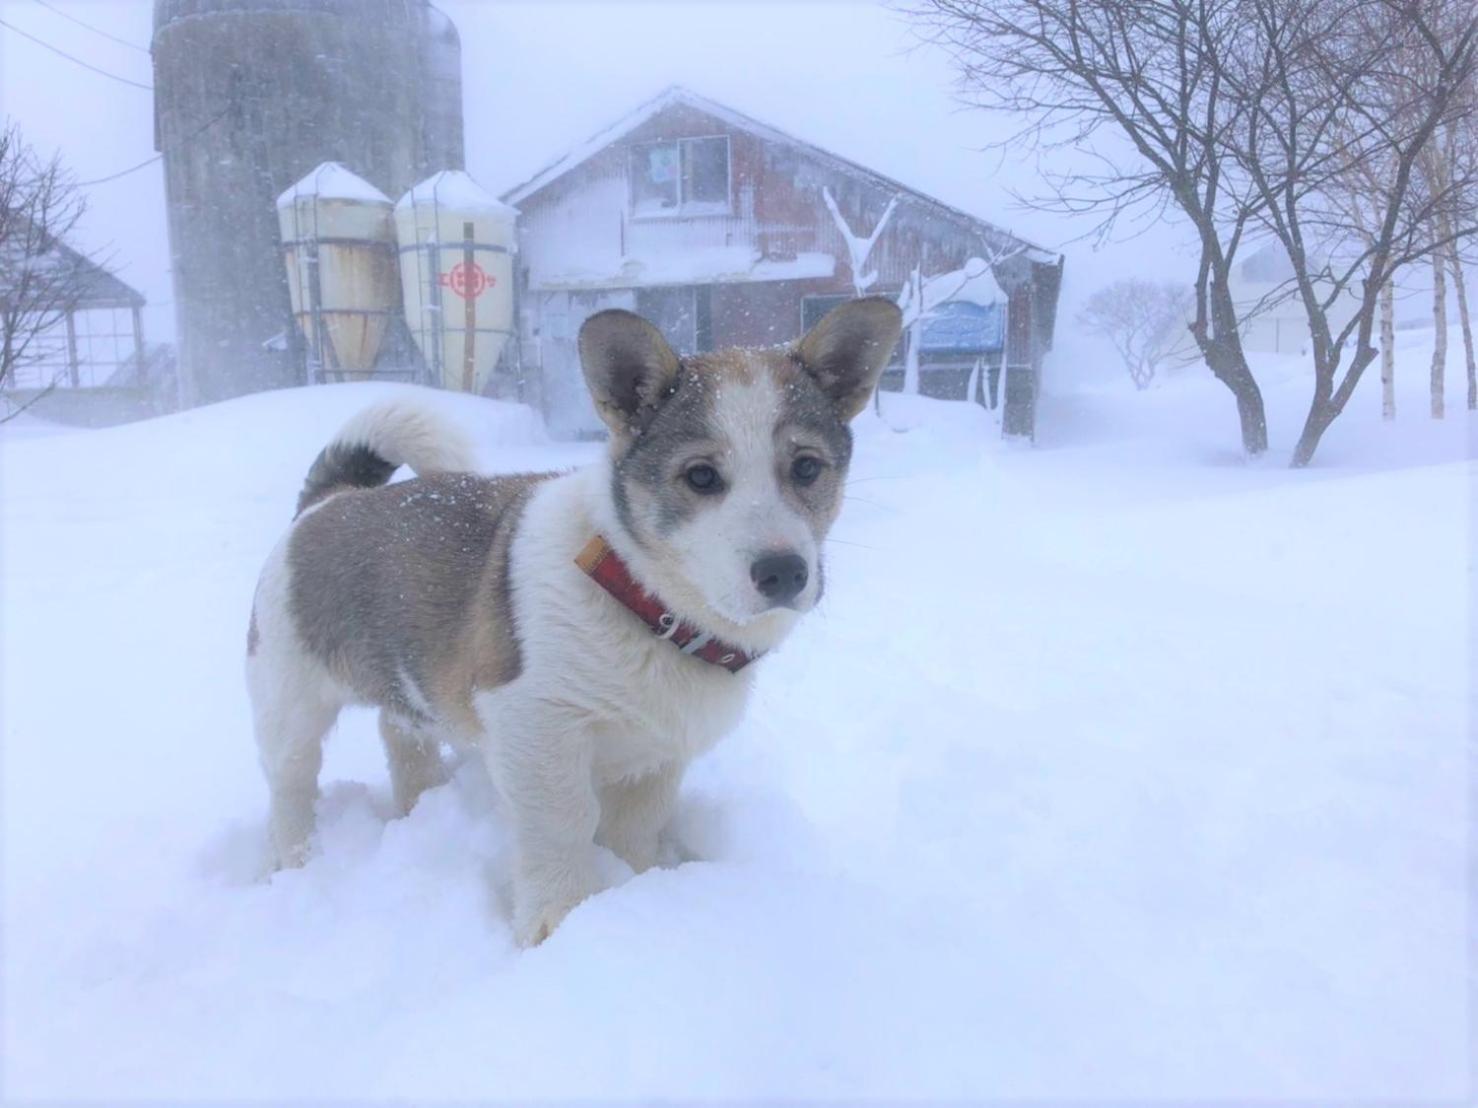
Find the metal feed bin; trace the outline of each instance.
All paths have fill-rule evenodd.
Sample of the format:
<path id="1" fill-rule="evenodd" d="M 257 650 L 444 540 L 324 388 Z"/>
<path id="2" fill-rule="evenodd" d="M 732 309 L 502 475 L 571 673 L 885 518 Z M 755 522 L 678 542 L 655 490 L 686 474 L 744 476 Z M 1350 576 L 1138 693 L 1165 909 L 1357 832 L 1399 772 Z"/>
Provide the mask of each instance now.
<path id="1" fill-rule="evenodd" d="M 325 162 L 279 196 L 277 207 L 293 313 L 307 345 L 310 380 L 362 380 L 371 377 L 399 294 L 391 202 L 383 193 L 336 162 Z"/>
<path id="2" fill-rule="evenodd" d="M 451 170 L 436 174 L 414 187 L 394 207 L 394 221 L 399 247 L 404 313 L 407 325 L 424 358 L 430 383 L 454 390 L 483 394 L 513 328 L 513 257 L 517 211 L 488 194 L 464 172 Z"/>

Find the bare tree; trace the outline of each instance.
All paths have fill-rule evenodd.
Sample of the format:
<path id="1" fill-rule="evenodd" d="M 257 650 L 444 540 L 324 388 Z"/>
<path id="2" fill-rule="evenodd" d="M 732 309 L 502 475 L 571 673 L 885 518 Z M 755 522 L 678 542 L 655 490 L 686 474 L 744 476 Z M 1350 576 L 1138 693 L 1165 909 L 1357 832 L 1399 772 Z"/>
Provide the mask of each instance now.
<path id="1" fill-rule="evenodd" d="M 1455 287 L 1461 331 L 1464 346 L 1467 392 L 1467 409 L 1478 410 L 1478 353 L 1476 349 L 1467 295 L 1464 264 L 1460 244 L 1455 241 L 1449 244 L 1449 262 Z"/>
<path id="2" fill-rule="evenodd" d="M 1347 163 L 1341 176 L 1332 178 L 1327 191 L 1332 210 L 1343 213 L 1345 221 L 1364 248 L 1372 248 L 1377 244 L 1380 213 L 1394 170 L 1387 151 L 1378 151 L 1371 156 Z M 1394 330 L 1395 282 L 1393 272 L 1381 287 L 1379 295 L 1379 346 L 1381 361 L 1382 419 L 1392 422 L 1396 417 L 1395 379 L 1395 334 Z M 1345 138 L 1345 126 L 1340 126 L 1341 139 Z"/>
<path id="3" fill-rule="evenodd" d="M 1372 342 L 1381 290 L 1399 267 L 1445 248 L 1453 235 L 1471 234 L 1471 228 L 1450 228 L 1443 218 L 1458 191 L 1458 182 L 1433 182 L 1423 191 L 1417 178 L 1418 162 L 1440 128 L 1468 107 L 1464 92 L 1473 78 L 1478 38 L 1478 17 L 1467 0 L 1240 0 L 1248 19 L 1233 50 L 1215 59 L 1230 94 L 1243 107 L 1238 126 L 1223 143 L 1231 165 L 1251 186 L 1258 229 L 1276 239 L 1292 260 L 1292 289 L 1309 322 L 1315 377 L 1313 399 L 1292 458 L 1295 467 L 1309 463 L 1325 431 L 1340 414 L 1377 351 Z M 1388 160 L 1392 173 L 1373 210 L 1373 232 L 1366 240 L 1354 234 L 1330 198 L 1355 162 L 1365 159 Z"/>
<path id="4" fill-rule="evenodd" d="M 1191 308 L 1192 297 L 1189 288 L 1170 282 L 1155 282 L 1137 278 L 1116 280 L 1089 297 L 1078 318 L 1079 324 L 1090 333 L 1102 336 L 1113 344 L 1136 388 L 1142 390 L 1148 386 L 1183 334 Z"/>
<path id="5" fill-rule="evenodd" d="M 46 357 L 45 340 L 76 309 L 85 291 L 85 258 L 61 244 L 76 227 L 85 209 L 84 199 L 57 156 L 45 161 L 26 143 L 16 123 L 7 121 L 0 133 L 0 388 L 15 387 L 20 369 Z"/>
<path id="6" fill-rule="evenodd" d="M 1380 336 L 1382 363 L 1381 368 L 1382 400 L 1382 419 L 1388 421 L 1394 421 L 1396 413 L 1394 378 L 1395 374 L 1394 279 L 1388 278 L 1380 290 Z"/>
<path id="7" fill-rule="evenodd" d="M 1179 210 L 1199 240 L 1200 256 L 1193 287 L 1190 332 L 1209 369 L 1234 394 L 1245 451 L 1254 455 L 1267 450 L 1264 401 L 1243 349 L 1231 284 L 1234 263 L 1252 214 L 1239 182 L 1225 175 L 1222 142 L 1246 108 L 1228 97 L 1214 57 L 1230 49 L 1241 25 L 1240 0 L 914 0 L 921 33 L 952 55 L 964 102 L 1025 121 L 1009 143 L 1073 150 L 1077 169 L 1047 178 L 1048 193 L 1030 200 L 1052 211 L 1099 214 L 1098 233 L 1106 237 L 1121 218 L 1134 212 Z"/>
<path id="8" fill-rule="evenodd" d="M 1447 276 L 1451 270 L 1466 312 L 1466 295 L 1461 286 L 1462 278 L 1459 244 L 1452 236 L 1453 216 L 1450 210 L 1439 210 L 1435 218 L 1440 242 L 1429 258 L 1432 284 L 1433 349 L 1429 378 L 1430 416 L 1434 419 L 1444 419 L 1446 403 L 1446 368 L 1448 343 Z M 1460 173 L 1454 127 L 1448 126 L 1427 145 L 1417 163 L 1419 191 L 1435 194 L 1448 192 L 1455 173 Z"/>
<path id="9" fill-rule="evenodd" d="M 1447 113 L 1414 160 L 1401 212 L 1388 243 L 1391 248 L 1387 277 L 1378 292 L 1383 418 L 1395 417 L 1394 374 L 1394 273 L 1428 242 L 1433 248 L 1426 260 L 1432 266 L 1435 345 L 1429 380 L 1433 416 L 1440 418 L 1445 404 L 1444 373 L 1446 357 L 1446 276 L 1450 272 L 1457 287 L 1459 311 L 1463 321 L 1471 400 L 1478 402 L 1462 257 L 1465 241 L 1471 241 L 1478 204 L 1478 151 L 1474 151 L 1475 94 L 1471 63 L 1465 79 L 1460 72 L 1453 84 Z M 1372 143 L 1361 129 L 1369 116 L 1349 110 L 1336 127 L 1336 149 L 1360 151 L 1358 157 L 1342 156 L 1344 179 L 1323 183 L 1321 190 L 1335 212 L 1343 206 L 1344 222 L 1369 258 L 1382 246 L 1383 218 L 1399 179 L 1403 142 L 1391 138 L 1418 131 L 1430 106 L 1430 98 L 1412 90 L 1410 77 L 1433 63 L 1432 53 L 1420 35 L 1382 40 L 1380 46 L 1398 79 L 1382 90 L 1386 95 L 1382 113 L 1388 123 L 1386 136 Z M 1453 42 L 1472 24 L 1463 19 L 1463 8 L 1426 4 L 1412 10 Z M 1358 26 L 1368 27 L 1372 21 L 1368 8 Z M 1389 21 L 1390 11 L 1375 9 Z M 1401 25 L 1408 30 L 1420 22 Z"/>
<path id="10" fill-rule="evenodd" d="M 1444 245 L 1432 254 L 1432 322 L 1436 331 L 1432 353 L 1432 418 L 1443 418 L 1447 353 L 1447 272 L 1451 275 L 1457 295 L 1457 318 L 1462 326 L 1463 355 L 1468 373 L 1468 409 L 1478 408 L 1478 365 L 1475 361 L 1473 324 L 1468 312 L 1468 288 L 1463 270 L 1463 236 L 1459 229 L 1478 220 L 1478 150 L 1478 113 L 1470 105 L 1468 111 L 1456 112 L 1423 153 L 1420 169 L 1436 193 L 1448 198 L 1437 214 L 1438 238 Z M 1467 98 L 1478 96 L 1473 83 L 1468 83 Z"/>
<path id="11" fill-rule="evenodd" d="M 1434 340 L 1430 372 L 1430 416 L 1434 419 L 1443 419 L 1445 415 L 1445 378 L 1448 326 L 1446 309 L 1447 299 L 1446 277 L 1447 269 L 1446 249 L 1436 249 L 1431 256 Z"/>
<path id="12" fill-rule="evenodd" d="M 1292 262 L 1293 278 L 1275 295 L 1295 297 L 1308 316 L 1315 367 L 1314 394 L 1292 464 L 1307 465 L 1329 425 L 1340 414 L 1376 350 L 1371 341 L 1380 292 L 1397 269 L 1446 245 L 1437 220 L 1457 185 L 1412 204 L 1415 162 L 1438 128 L 1458 116 L 1474 69 L 1475 16 L 1469 0 L 1097 0 L 921 0 L 922 22 L 933 39 L 952 51 L 965 95 L 972 103 L 1027 115 L 1021 139 L 1070 145 L 1102 166 L 1055 179 L 1045 203 L 1060 210 L 1104 212 L 1103 228 L 1136 206 L 1175 207 L 1188 219 L 1201 244 L 1192 333 L 1209 367 L 1236 395 L 1246 448 L 1254 454 L 1267 446 L 1261 396 L 1241 346 L 1229 281 L 1237 248 L 1248 239 L 1275 239 Z M 1354 164 L 1385 158 L 1392 169 L 1372 213 L 1371 232 L 1362 242 L 1335 199 Z M 1101 152 L 1110 134 L 1127 140 L 1135 159 L 1124 167 Z M 1449 235 L 1466 237 L 1472 228 L 1456 225 Z"/>

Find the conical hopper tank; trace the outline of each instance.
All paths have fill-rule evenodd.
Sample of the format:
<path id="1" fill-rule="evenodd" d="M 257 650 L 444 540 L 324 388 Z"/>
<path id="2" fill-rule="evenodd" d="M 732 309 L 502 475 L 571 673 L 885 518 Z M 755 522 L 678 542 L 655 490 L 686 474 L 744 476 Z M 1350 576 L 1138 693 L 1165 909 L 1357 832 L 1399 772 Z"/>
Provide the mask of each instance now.
<path id="1" fill-rule="evenodd" d="M 324 374 L 352 380 L 370 377 L 399 294 L 391 200 L 376 188 L 336 162 L 325 162 L 280 195 L 277 206 L 293 313 Z"/>
<path id="2" fill-rule="evenodd" d="M 516 210 L 488 194 L 464 172 L 451 170 L 436 174 L 414 187 L 395 205 L 394 218 L 399 248 L 404 314 L 408 328 L 420 348 L 433 382 L 451 390 L 485 393 L 491 374 L 513 329 L 513 256 Z"/>

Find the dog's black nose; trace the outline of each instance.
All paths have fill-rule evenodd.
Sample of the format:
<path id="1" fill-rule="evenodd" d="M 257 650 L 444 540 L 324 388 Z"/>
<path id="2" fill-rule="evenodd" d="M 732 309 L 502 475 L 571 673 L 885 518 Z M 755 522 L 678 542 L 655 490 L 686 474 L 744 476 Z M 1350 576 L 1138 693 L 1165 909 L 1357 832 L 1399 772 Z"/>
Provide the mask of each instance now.
<path id="1" fill-rule="evenodd" d="M 808 567 L 805 559 L 795 553 L 781 553 L 762 556 L 752 563 L 751 572 L 752 579 L 758 591 L 775 605 L 785 604 L 795 598 L 806 586 L 808 579 Z"/>

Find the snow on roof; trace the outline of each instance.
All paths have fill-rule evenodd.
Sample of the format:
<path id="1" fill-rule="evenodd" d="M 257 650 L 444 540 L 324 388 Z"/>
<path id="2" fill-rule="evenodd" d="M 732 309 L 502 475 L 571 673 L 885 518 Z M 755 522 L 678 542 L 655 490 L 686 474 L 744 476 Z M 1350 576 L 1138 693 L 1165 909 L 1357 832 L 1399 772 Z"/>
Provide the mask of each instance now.
<path id="1" fill-rule="evenodd" d="M 374 186 L 339 163 L 326 160 L 278 196 L 277 207 L 287 206 L 300 197 L 316 196 L 321 198 L 390 204 L 389 198 Z"/>
<path id="2" fill-rule="evenodd" d="M 445 170 L 433 175 L 413 187 L 396 204 L 397 210 L 420 205 L 438 205 L 460 211 L 475 212 L 512 220 L 518 215 L 517 209 L 501 201 L 485 190 L 468 174 L 459 170 Z"/>
<path id="3" fill-rule="evenodd" d="M 528 180 L 503 194 L 503 200 L 517 204 L 576 167 L 669 107 L 681 104 L 713 116 L 737 128 L 772 142 L 804 148 L 814 156 L 848 173 L 864 175 L 949 218 L 986 229 L 1034 252 L 1033 260 L 1055 263 L 1059 257 L 981 218 L 953 207 L 884 175 L 680 86 L 669 87 L 545 167 Z"/>
<path id="4" fill-rule="evenodd" d="M 17 225 L 17 230 L 0 243 L 0 300 L 27 271 L 45 273 L 46 287 L 55 289 L 68 288 L 77 301 L 77 309 L 124 305 L 142 307 L 146 302 L 144 296 L 102 265 L 58 239 L 52 238 L 44 251 L 28 253 L 45 240 L 29 226 Z"/>
<path id="5" fill-rule="evenodd" d="M 961 268 L 925 278 L 916 297 L 913 282 L 905 283 L 899 302 L 905 326 L 910 326 L 922 318 L 926 319 L 944 303 L 963 302 L 986 307 L 1007 303 L 1007 297 L 996 280 L 990 263 L 980 257 L 970 257 Z"/>
<path id="6" fill-rule="evenodd" d="M 836 260 L 831 254 L 820 252 L 802 252 L 792 259 L 763 259 L 757 250 L 747 246 L 723 246 L 648 257 L 625 257 L 618 273 L 603 273 L 578 271 L 560 274 L 536 275 L 533 284 L 540 289 L 563 289 L 654 286 L 793 280 L 830 277 L 834 275 Z"/>
<path id="7" fill-rule="evenodd" d="M 986 307 L 1007 302 L 1007 297 L 996 280 L 988 263 L 979 257 L 972 257 L 958 270 L 938 275 L 925 281 L 924 290 L 924 299 L 926 310 L 948 301 L 963 301 Z"/>

